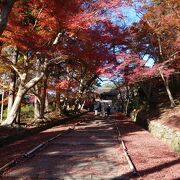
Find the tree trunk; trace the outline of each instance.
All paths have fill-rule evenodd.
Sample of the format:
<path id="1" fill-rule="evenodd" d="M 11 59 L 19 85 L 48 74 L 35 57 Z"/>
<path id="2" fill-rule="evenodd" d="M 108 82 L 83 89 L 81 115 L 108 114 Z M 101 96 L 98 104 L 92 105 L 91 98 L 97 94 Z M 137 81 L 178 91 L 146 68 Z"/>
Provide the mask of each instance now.
<path id="1" fill-rule="evenodd" d="M 18 73 L 19 76 L 21 81 L 19 87 L 18 91 L 16 95 L 16 97 L 10 112 L 6 120 L 2 122 L 2 125 L 11 125 L 15 120 L 17 116 L 19 107 L 20 107 L 21 103 L 22 100 L 26 92 L 38 83 L 43 77 L 48 64 L 47 61 L 47 59 L 45 59 L 45 60 L 42 64 L 41 62 L 39 67 L 41 67 L 42 68 L 40 73 L 37 74 L 36 77 L 35 77 L 27 82 L 26 83 L 28 73 L 26 72 L 21 73 L 16 67 L 12 66 L 14 70 Z"/>
<path id="2" fill-rule="evenodd" d="M 40 117 L 39 118 L 43 119 L 44 118 L 45 108 L 46 94 L 46 92 L 44 92 L 44 86 L 43 88 L 43 92 L 41 97 L 41 101 L 40 112 Z"/>
<path id="3" fill-rule="evenodd" d="M 20 126 L 21 116 L 20 117 L 21 113 L 21 104 L 18 110 L 18 113 L 16 118 L 16 122 L 14 122 Z"/>
<path id="4" fill-rule="evenodd" d="M 45 73 L 45 75 L 43 79 L 43 85 L 41 95 L 41 99 L 40 114 L 40 118 L 43 119 L 44 117 L 45 110 L 46 100 L 47 92 L 46 94 L 47 87 L 47 83 L 48 77 Z"/>
<path id="5" fill-rule="evenodd" d="M 19 108 L 21 104 L 22 99 L 26 92 L 26 89 L 21 86 L 20 86 L 18 91 L 14 102 L 10 112 L 9 113 L 9 114 L 6 120 L 2 122 L 2 125 L 11 125 L 16 119 L 18 112 Z"/>
<path id="6" fill-rule="evenodd" d="M 122 94 L 121 90 L 119 90 L 120 100 L 121 100 L 122 112 L 126 111 L 125 110 L 124 105 L 125 107 L 125 104 Z"/>
<path id="7" fill-rule="evenodd" d="M 125 115 L 128 115 L 128 109 L 129 103 L 129 99 L 128 97 L 125 107 Z"/>
<path id="8" fill-rule="evenodd" d="M 129 89 L 130 88 L 126 87 L 126 96 L 125 109 L 125 114 L 128 115 L 128 108 L 130 99 L 129 95 L 130 97 L 129 93 Z"/>
<path id="9" fill-rule="evenodd" d="M 6 120 L 2 122 L 2 125 L 11 125 L 15 120 L 17 116 L 19 107 L 20 107 L 21 103 L 22 100 L 26 92 L 42 79 L 43 75 L 42 73 L 39 77 L 35 77 L 35 78 L 30 80 L 26 85 L 24 84 L 26 83 L 22 82 L 21 83 L 18 90 L 16 97 L 10 112 L 9 113 L 9 114 Z"/>
<path id="10" fill-rule="evenodd" d="M 60 94 L 58 90 L 56 92 L 56 112 L 58 112 L 59 114 L 60 110 Z"/>
<path id="11" fill-rule="evenodd" d="M 4 99 L 5 91 L 3 88 L 2 92 L 1 97 L 2 95 L 1 104 L 1 110 L 0 115 L 1 113 L 0 120 L 1 122 L 3 119 L 4 103 Z M 3 85 L 4 85 L 6 77 L 6 74 L 4 74 L 3 77 Z"/>
<path id="12" fill-rule="evenodd" d="M 85 99 L 81 105 L 80 111 L 81 110 L 82 111 L 86 102 Z"/>
<path id="13" fill-rule="evenodd" d="M 2 93 L 1 96 L 2 94 L 1 103 L 1 115 L 0 120 L 2 121 L 3 120 L 3 116 L 4 102 L 4 89 Z"/>
<path id="14" fill-rule="evenodd" d="M 49 104 L 48 93 L 46 93 L 45 106 L 45 112 L 48 112 L 49 110 Z"/>
<path id="15" fill-rule="evenodd" d="M 78 98 L 76 98 L 74 105 L 74 111 L 77 112 L 81 107 L 81 102 L 80 97 Z"/>
<path id="16" fill-rule="evenodd" d="M 159 68 L 159 72 L 163 81 L 168 95 L 171 105 L 171 107 L 175 107 L 176 105 L 173 98 L 169 87 L 168 80 L 169 79 L 166 80 L 163 74 Z"/>
<path id="17" fill-rule="evenodd" d="M 34 119 L 40 119 L 41 118 L 40 113 L 40 107 L 41 105 L 38 99 L 39 98 L 35 96 L 34 105 Z"/>
<path id="18" fill-rule="evenodd" d="M 9 91 L 8 102 L 7 115 L 7 117 L 12 107 L 14 100 L 15 96 L 16 82 L 16 77 L 17 79 L 16 74 L 16 72 L 12 71 L 10 75 L 11 83 L 10 81 L 9 87 Z M 16 64 L 18 60 L 18 57 L 19 53 L 17 49 L 15 52 L 15 54 L 12 59 L 12 63 L 15 65 Z"/>
<path id="19" fill-rule="evenodd" d="M 16 77 L 14 73 L 11 77 L 11 81 L 9 87 L 9 91 L 8 102 L 7 115 L 7 117 L 13 105 L 14 100 L 15 96 L 15 91 Z"/>

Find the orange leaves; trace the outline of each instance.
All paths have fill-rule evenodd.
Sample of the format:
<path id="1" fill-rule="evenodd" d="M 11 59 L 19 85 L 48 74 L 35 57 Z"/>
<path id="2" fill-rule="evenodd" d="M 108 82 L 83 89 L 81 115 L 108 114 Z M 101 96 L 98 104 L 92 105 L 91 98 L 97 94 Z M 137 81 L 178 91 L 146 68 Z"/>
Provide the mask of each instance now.
<path id="1" fill-rule="evenodd" d="M 164 56 L 160 58 L 162 59 L 163 57 L 163 61 L 169 59 L 171 55 L 178 51 L 177 49 L 178 45 L 178 40 L 180 24 L 180 5 L 179 1 L 175 0 L 171 0 L 161 1 L 153 0 L 153 5 L 152 7 L 148 9 L 147 13 L 145 14 L 143 18 L 148 22 L 149 28 L 154 34 L 154 38 L 158 39 L 157 45 L 159 49 L 159 52 L 161 48 L 161 57 L 162 55 Z"/>
<path id="2" fill-rule="evenodd" d="M 64 81 L 60 81 L 60 82 L 56 84 L 56 89 L 67 89 L 68 87 L 68 81 L 66 80 L 62 80 Z"/>
<path id="3" fill-rule="evenodd" d="M 169 0 L 163 1 L 159 3 L 156 2 L 156 0 L 154 0 L 154 5 L 150 8 L 148 10 L 144 17 L 146 19 L 149 21 L 149 25 L 151 25 L 151 26 L 156 32 L 160 34 L 164 32 L 164 30 L 170 30 L 170 28 L 178 27 L 180 23 L 179 16 L 180 10 L 179 12 L 180 3 L 175 0 Z"/>

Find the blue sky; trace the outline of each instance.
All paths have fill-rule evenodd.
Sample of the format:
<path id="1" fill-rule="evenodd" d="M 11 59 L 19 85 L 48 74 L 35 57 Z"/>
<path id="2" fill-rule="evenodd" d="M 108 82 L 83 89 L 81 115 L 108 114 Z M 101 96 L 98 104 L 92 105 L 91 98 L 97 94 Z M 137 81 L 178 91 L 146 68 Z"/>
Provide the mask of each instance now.
<path id="1" fill-rule="evenodd" d="M 146 61 L 147 61 L 145 65 L 149 67 L 152 67 L 154 65 L 154 61 L 151 57 L 150 59 L 148 55 L 145 55 L 143 59 Z"/>
<path id="2" fill-rule="evenodd" d="M 118 18 L 116 13 L 112 13 L 111 16 L 113 17 L 112 20 L 113 23 L 118 25 L 125 24 L 127 26 L 128 26 L 135 22 L 138 22 L 140 19 L 139 14 L 137 17 L 137 14 L 134 8 L 132 7 L 127 7 L 125 8 L 120 8 L 119 10 L 123 15 L 125 18 L 122 19 Z"/>
<path id="3" fill-rule="evenodd" d="M 126 8 L 120 8 L 120 11 L 124 12 L 123 13 L 123 14 L 126 18 L 122 20 L 117 18 L 116 19 L 116 14 L 112 14 L 113 18 L 112 17 L 112 22 L 116 24 L 120 25 L 124 24 L 125 26 L 129 26 L 133 24 L 134 22 L 138 22 L 140 19 L 140 18 L 142 15 L 137 14 L 134 8 L 132 7 L 128 7 Z M 154 62 L 154 60 L 147 55 L 145 55 L 143 59 L 146 61 L 147 61 L 145 65 L 151 67 L 153 66 Z M 102 80 L 104 80 L 104 82 L 101 82 L 101 85 L 112 83 L 112 82 L 107 80 L 109 79 L 105 77 L 101 77 Z"/>
<path id="4" fill-rule="evenodd" d="M 126 8 L 122 9 L 123 14 L 127 17 L 125 20 L 125 21 L 127 25 L 131 25 L 132 23 L 137 22 L 140 20 L 136 13 L 135 9 L 131 7 L 132 8 Z"/>

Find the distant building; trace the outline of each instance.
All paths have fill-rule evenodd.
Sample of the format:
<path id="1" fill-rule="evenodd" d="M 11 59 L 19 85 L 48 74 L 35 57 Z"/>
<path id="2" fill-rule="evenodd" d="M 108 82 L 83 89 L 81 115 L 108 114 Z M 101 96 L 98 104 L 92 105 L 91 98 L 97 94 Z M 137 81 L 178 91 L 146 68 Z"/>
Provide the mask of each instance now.
<path id="1" fill-rule="evenodd" d="M 120 111 L 120 107 L 118 99 L 118 91 L 116 89 L 112 88 L 107 88 L 101 87 L 95 90 L 96 97 L 95 101 L 98 102 L 105 104 L 105 110 L 108 106 L 109 105 L 111 106 L 111 110 L 112 112 L 116 112 Z"/>

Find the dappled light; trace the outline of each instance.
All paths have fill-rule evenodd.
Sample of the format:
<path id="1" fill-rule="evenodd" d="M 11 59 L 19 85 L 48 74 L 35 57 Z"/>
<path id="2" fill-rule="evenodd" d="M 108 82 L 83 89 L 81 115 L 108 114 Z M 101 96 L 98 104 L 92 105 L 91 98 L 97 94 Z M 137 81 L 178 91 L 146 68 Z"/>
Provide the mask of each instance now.
<path id="1" fill-rule="evenodd" d="M 0 160 L 0 176 L 8 178 L 47 179 L 142 179 L 180 179 L 179 165 L 180 139 L 180 64 L 179 60 L 180 54 L 179 44 L 180 6 L 180 2 L 175 0 L 55 0 L 2 0 L 0 4 Z"/>

